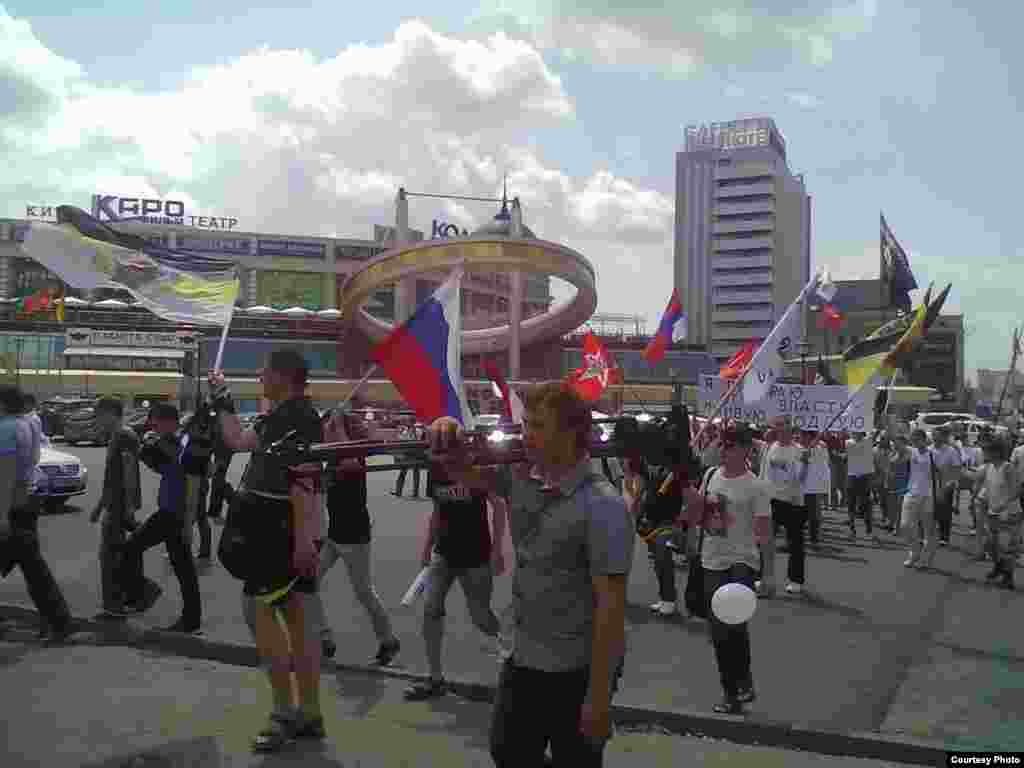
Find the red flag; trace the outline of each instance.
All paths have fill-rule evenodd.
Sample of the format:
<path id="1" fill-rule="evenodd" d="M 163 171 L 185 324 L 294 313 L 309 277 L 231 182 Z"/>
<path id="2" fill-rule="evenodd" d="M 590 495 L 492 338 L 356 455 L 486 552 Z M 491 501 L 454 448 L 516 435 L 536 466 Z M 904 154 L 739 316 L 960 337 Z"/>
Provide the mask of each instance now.
<path id="1" fill-rule="evenodd" d="M 592 402 L 598 400 L 613 377 L 619 378 L 614 371 L 614 364 L 608 352 L 593 333 L 588 330 L 583 339 L 583 365 L 569 374 L 566 380 L 585 401 Z"/>
<path id="2" fill-rule="evenodd" d="M 817 322 L 819 328 L 828 328 L 834 331 L 838 330 L 842 327 L 844 320 L 843 316 L 836 307 L 827 303 L 822 305 Z"/>
<path id="3" fill-rule="evenodd" d="M 720 369 L 719 376 L 722 378 L 731 379 L 740 376 L 751 361 L 759 345 L 757 341 L 752 340 L 745 343 Z"/>
<path id="4" fill-rule="evenodd" d="M 500 392 L 502 399 L 505 416 L 510 420 L 512 419 L 511 406 L 509 395 L 509 388 L 504 378 L 498 369 L 497 364 L 489 358 L 484 361 L 484 370 L 485 374 L 494 384 Z"/>

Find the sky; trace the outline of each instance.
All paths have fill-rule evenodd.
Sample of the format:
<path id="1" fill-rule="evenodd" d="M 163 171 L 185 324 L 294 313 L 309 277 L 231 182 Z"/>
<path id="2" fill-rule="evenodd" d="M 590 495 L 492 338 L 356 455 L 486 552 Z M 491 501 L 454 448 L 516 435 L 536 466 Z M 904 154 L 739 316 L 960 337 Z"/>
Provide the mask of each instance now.
<path id="1" fill-rule="evenodd" d="M 110 0 L 90 10 L 78 2 L 0 1 L 0 214 L 20 218 L 27 204 L 88 204 L 92 192 L 185 200 L 189 211 L 237 217 L 246 231 L 371 238 L 374 223 L 393 223 L 396 189 L 488 196 L 500 193 L 503 175 L 522 202 L 525 223 L 544 239 L 565 243 L 587 256 L 598 269 L 599 312 L 644 314 L 653 331 L 672 281 L 674 162 L 688 124 L 767 114 L 784 131 L 791 170 L 803 174 L 813 201 L 812 263 L 840 279 L 878 276 L 878 214 L 881 210 L 907 252 L 919 285 L 954 283 L 947 310 L 965 314 L 967 368 L 1006 368 L 1024 273 L 1024 254 L 1016 236 L 1018 180 L 1024 178 L 1024 156 L 1012 146 L 1024 127 L 1021 93 L 1008 76 L 1024 64 L 1015 35 L 1023 13 L 1010 3 L 970 9 L 869 0 L 744 2 L 692 0 L 671 11 L 650 0 L 439 0 L 429 5 L 400 1 L 351 4 L 313 0 L 298 10 L 261 1 L 146 3 Z M 489 205 L 418 199 L 411 204 L 411 224 L 428 231 L 434 217 L 472 228 L 494 215 Z"/>

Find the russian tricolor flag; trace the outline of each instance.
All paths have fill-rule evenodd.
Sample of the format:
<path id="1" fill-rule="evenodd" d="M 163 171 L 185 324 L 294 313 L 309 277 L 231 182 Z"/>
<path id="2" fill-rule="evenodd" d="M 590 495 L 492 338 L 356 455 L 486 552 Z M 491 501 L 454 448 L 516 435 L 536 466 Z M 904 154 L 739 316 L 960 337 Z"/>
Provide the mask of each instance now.
<path id="1" fill-rule="evenodd" d="M 463 270 L 458 267 L 430 298 L 421 305 L 407 322 L 399 326 L 373 348 L 371 354 L 376 363 L 381 366 L 422 422 L 429 423 L 442 416 L 452 416 L 467 429 L 473 429 L 473 416 L 468 406 L 461 374 L 461 313 L 460 290 Z"/>
<path id="2" fill-rule="evenodd" d="M 656 363 L 662 359 L 669 344 L 685 338 L 687 331 L 686 327 L 687 317 L 675 290 L 661 318 L 657 332 L 643 352 L 643 357 L 650 363 Z"/>

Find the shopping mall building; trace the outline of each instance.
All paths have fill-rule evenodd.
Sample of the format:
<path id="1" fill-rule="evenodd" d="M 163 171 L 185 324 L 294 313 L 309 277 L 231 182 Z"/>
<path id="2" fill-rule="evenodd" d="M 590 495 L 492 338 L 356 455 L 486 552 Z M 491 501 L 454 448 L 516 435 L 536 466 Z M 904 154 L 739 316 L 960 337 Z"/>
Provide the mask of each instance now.
<path id="1" fill-rule="evenodd" d="M 327 403 L 341 397 L 368 369 L 370 342 L 355 326 L 338 321 L 339 300 L 348 278 L 390 247 L 395 228 L 378 224 L 371 238 L 331 238 L 246 231 L 236 218 L 188 216 L 181 202 L 94 195 L 91 211 L 101 219 L 119 217 L 118 229 L 145 237 L 172 249 L 234 259 L 240 268 L 241 289 L 222 366 L 241 396 L 243 409 L 255 408 L 259 391 L 258 374 L 270 349 L 285 346 L 298 347 L 310 363 L 314 397 Z M 52 314 L 19 315 L 15 299 L 61 281 L 19 248 L 32 221 L 52 220 L 53 207 L 29 205 L 23 219 L 0 219 L 0 360 L 0 371 L 43 398 L 58 393 L 116 394 L 137 401 L 158 398 L 189 400 L 195 389 L 195 373 L 207 370 L 216 356 L 219 328 L 182 329 L 132 304 L 130 295 L 115 289 L 100 289 L 87 296 L 68 287 L 65 322 L 59 325 Z M 639 356 L 648 339 L 640 319 L 596 317 L 592 319 L 631 386 L 655 385 L 660 393 L 673 379 L 693 384 L 699 375 L 714 370 L 714 362 L 701 348 L 675 344 L 660 364 L 651 367 Z M 467 331 L 509 323 L 510 275 L 496 272 L 468 272 L 462 288 L 463 324 Z M 557 379 L 580 364 L 580 333 L 522 348 L 520 380 Z M 553 301 L 548 277 L 524 274 L 522 316 L 524 320 L 547 311 Z M 490 386 L 484 381 L 482 355 L 464 355 L 463 372 L 477 407 L 485 411 L 492 407 Z M 393 323 L 396 316 L 396 286 L 384 286 L 373 293 L 363 309 L 375 317 Z M 410 230 L 410 241 L 467 235 L 450 223 L 434 220 L 429 232 Z M 444 275 L 423 274 L 415 278 L 415 302 L 421 302 L 437 288 Z M 391 402 L 396 396 L 389 382 L 372 380 L 364 391 L 369 401 Z M 504 208 L 483 231 L 500 229 Z M 507 360 L 498 355 L 498 364 L 507 368 Z"/>

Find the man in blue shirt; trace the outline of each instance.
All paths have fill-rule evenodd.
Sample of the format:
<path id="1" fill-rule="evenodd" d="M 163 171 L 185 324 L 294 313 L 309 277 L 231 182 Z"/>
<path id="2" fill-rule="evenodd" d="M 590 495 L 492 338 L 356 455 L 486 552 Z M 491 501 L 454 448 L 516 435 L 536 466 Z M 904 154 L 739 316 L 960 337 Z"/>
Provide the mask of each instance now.
<path id="1" fill-rule="evenodd" d="M 165 544 L 175 575 L 179 581 L 184 605 L 181 618 L 164 631 L 194 633 L 199 631 L 201 620 L 201 601 L 195 564 L 189 546 L 191 520 L 186 517 L 186 481 L 183 463 L 188 447 L 187 435 L 179 434 L 179 410 L 171 403 L 157 403 L 150 411 L 150 422 L 154 430 L 145 435 L 139 457 L 146 466 L 161 475 L 158 497 L 158 510 L 147 519 L 126 543 L 123 557 L 122 584 L 129 602 L 146 611 L 156 599 L 146 597 L 147 581 L 143 575 L 143 555 L 145 551 L 161 543 Z"/>
<path id="2" fill-rule="evenodd" d="M 39 438 L 28 421 L 22 417 L 24 406 L 23 394 L 16 387 L 0 386 L 0 575 L 7 576 L 15 565 L 21 568 L 31 598 L 41 616 L 42 624 L 48 634 L 48 643 L 65 642 L 75 630 L 67 604 L 55 579 L 42 554 L 39 541 L 37 508 L 29 494 L 31 479 L 39 458 Z"/>

